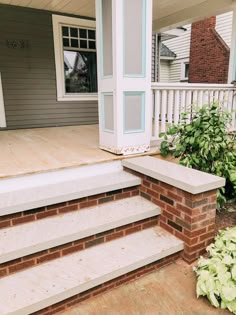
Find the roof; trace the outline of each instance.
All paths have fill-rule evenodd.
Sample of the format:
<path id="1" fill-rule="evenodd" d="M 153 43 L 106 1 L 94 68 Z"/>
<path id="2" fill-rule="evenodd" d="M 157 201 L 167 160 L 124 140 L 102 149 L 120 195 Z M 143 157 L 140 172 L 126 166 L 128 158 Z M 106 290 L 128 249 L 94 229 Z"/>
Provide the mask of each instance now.
<path id="1" fill-rule="evenodd" d="M 162 43 L 161 42 L 161 47 L 160 56 L 163 57 L 167 57 L 176 58 L 176 54 L 172 51 L 165 45 Z"/>

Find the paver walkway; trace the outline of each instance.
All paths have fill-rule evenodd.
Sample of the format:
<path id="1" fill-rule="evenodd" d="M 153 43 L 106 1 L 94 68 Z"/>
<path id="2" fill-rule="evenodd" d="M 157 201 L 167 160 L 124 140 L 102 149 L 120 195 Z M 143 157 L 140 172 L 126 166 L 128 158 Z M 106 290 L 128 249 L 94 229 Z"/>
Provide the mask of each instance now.
<path id="1" fill-rule="evenodd" d="M 83 302 L 77 306 L 70 309 L 59 315 L 228 315 L 232 313 L 225 310 L 214 309 L 205 298 L 196 299 L 195 290 L 195 286 L 196 282 L 192 267 L 186 266 L 181 260 L 176 263 L 168 266 L 158 271 L 141 278 L 135 281 Z"/>

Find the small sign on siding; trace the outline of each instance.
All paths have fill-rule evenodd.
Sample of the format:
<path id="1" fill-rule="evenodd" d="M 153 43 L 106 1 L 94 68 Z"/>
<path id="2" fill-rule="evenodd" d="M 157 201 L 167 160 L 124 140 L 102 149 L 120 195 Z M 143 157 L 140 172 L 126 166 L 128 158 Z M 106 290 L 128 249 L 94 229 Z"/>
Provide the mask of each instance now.
<path id="1" fill-rule="evenodd" d="M 9 49 L 28 49 L 29 47 L 29 41 L 27 40 L 23 40 L 23 39 L 21 40 L 6 40 L 6 44 Z"/>

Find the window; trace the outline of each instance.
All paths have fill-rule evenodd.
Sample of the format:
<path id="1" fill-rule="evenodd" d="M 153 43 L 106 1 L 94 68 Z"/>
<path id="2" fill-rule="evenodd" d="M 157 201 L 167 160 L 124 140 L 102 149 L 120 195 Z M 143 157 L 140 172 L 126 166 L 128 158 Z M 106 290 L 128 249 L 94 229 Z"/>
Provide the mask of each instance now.
<path id="1" fill-rule="evenodd" d="M 186 61 L 182 61 L 181 66 L 181 81 L 187 81 L 189 77 L 189 62 L 188 60 Z"/>
<path id="2" fill-rule="evenodd" d="M 62 101 L 97 100 L 97 69 L 96 46 L 96 39 L 95 22 L 90 20 L 85 20 L 61 16 L 53 15 L 53 29 L 54 39 L 55 59 L 57 83 L 57 100 Z"/>

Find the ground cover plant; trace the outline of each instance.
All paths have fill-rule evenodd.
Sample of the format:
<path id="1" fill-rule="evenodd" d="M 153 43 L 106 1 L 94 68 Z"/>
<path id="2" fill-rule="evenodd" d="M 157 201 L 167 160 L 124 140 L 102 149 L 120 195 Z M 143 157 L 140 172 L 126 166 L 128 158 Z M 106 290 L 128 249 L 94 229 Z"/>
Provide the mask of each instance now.
<path id="1" fill-rule="evenodd" d="M 197 275 L 197 297 L 206 296 L 213 306 L 227 309 L 236 315 L 236 226 L 219 232 L 214 243 L 210 245 L 207 249 L 209 256 L 208 258 L 201 257 L 198 262 L 198 266 L 194 269 Z"/>
<path id="2" fill-rule="evenodd" d="M 217 204 L 218 208 L 222 208 L 226 200 L 232 200 L 236 199 L 236 142 L 234 137 L 228 133 L 228 127 L 231 121 L 231 115 L 222 109 L 216 102 L 210 105 L 205 105 L 201 108 L 190 112 L 186 112 L 182 114 L 179 124 L 170 126 L 166 132 L 159 135 L 165 139 L 161 142 L 160 151 L 163 156 L 171 155 L 179 159 L 179 163 L 185 166 L 226 178 L 226 186 L 218 190 L 218 195 Z"/>

